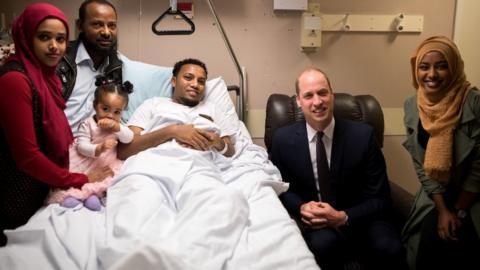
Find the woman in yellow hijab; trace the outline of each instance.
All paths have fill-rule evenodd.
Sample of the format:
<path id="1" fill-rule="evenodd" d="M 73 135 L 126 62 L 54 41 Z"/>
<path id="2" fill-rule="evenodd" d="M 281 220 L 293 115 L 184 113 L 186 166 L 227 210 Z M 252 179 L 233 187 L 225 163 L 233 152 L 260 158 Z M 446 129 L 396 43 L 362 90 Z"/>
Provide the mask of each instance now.
<path id="1" fill-rule="evenodd" d="M 478 194 L 480 190 L 480 92 L 466 80 L 463 61 L 455 44 L 448 37 L 436 36 L 427 39 L 420 44 L 411 60 L 413 84 L 416 89 L 416 94 L 406 100 L 404 108 L 405 112 L 405 125 L 407 132 L 407 140 L 403 144 L 412 157 L 415 169 L 422 188 L 417 192 L 415 203 L 402 234 L 407 247 L 407 257 L 411 269 L 471 269 L 462 266 L 480 269 L 480 261 L 474 257 L 480 255 L 480 202 Z"/>

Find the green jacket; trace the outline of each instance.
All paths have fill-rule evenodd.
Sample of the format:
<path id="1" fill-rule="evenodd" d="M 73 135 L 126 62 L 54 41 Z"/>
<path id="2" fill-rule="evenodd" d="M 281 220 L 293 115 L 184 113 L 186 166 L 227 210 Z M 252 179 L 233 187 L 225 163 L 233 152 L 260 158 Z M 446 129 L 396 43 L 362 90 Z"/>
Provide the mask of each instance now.
<path id="1" fill-rule="evenodd" d="M 435 208 L 434 202 L 430 199 L 429 194 L 443 192 L 446 188 L 437 182 L 429 179 L 425 174 L 423 167 L 423 163 L 425 152 L 418 142 L 418 133 L 419 115 L 417 105 L 417 96 L 415 95 L 410 97 L 405 101 L 404 108 L 405 115 L 404 122 L 407 132 L 407 137 L 403 145 L 411 155 L 418 178 L 421 183 L 421 188 L 416 194 L 414 203 L 402 233 L 402 237 L 407 249 L 407 259 L 411 269 L 415 269 L 416 256 L 420 237 L 420 229 L 422 221 L 426 214 Z M 459 191 L 463 189 L 471 192 L 480 193 L 480 92 L 476 89 L 472 89 L 467 95 L 459 124 L 454 133 L 454 170 L 450 182 L 454 185 L 448 186 Z M 477 200 L 470 209 L 470 215 L 472 218 L 476 231 L 480 236 L 480 200 Z"/>

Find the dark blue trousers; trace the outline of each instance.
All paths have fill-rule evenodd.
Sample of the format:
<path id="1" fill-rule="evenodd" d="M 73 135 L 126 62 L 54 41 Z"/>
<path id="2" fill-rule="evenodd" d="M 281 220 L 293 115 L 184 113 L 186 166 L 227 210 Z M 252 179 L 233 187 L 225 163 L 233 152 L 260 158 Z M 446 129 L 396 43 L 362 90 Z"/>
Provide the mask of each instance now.
<path id="1" fill-rule="evenodd" d="M 315 230 L 309 229 L 305 230 L 304 234 L 304 238 L 308 246 L 314 255 L 317 263 L 324 270 L 330 270 L 343 269 L 345 263 L 351 262 L 353 260 L 358 262 L 367 269 L 406 269 L 405 252 L 400 240 L 398 231 L 388 222 L 381 220 L 376 220 L 363 223 L 346 226 L 339 229 L 327 228 Z"/>

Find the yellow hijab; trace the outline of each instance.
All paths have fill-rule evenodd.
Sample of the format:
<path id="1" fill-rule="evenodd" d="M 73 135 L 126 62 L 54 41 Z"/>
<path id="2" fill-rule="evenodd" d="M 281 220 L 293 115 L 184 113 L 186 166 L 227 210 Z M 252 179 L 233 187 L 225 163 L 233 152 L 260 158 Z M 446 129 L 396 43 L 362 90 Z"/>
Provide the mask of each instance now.
<path id="1" fill-rule="evenodd" d="M 454 130 L 458 123 L 462 112 L 462 108 L 469 89 L 471 84 L 466 80 L 466 76 L 464 72 L 464 64 L 457 47 L 451 40 L 443 36 L 435 36 L 427 39 L 420 44 L 411 60 L 411 64 L 413 80 L 413 84 L 417 91 L 417 104 L 419 112 L 419 116 L 423 126 L 430 136 L 427 144 L 424 162 L 424 169 L 425 173 L 430 179 L 435 180 L 444 185 L 448 183 L 451 175 L 453 155 L 453 138 Z M 441 53 L 447 61 L 451 79 L 449 84 L 443 91 L 432 93 L 426 93 L 417 75 L 418 67 L 426 53 L 436 51 Z"/>

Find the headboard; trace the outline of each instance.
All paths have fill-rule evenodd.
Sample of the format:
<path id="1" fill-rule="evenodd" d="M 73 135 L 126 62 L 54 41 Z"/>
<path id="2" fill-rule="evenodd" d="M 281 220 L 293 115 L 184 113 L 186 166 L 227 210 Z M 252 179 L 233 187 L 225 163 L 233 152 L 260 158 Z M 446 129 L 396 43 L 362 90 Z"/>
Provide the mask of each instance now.
<path id="1" fill-rule="evenodd" d="M 375 134 L 380 147 L 383 147 L 384 121 L 383 112 L 379 103 L 372 95 L 358 95 L 354 96 L 346 93 L 335 93 L 334 106 L 334 117 L 358 121 L 370 124 L 375 130 Z M 289 96 L 282 94 L 273 94 L 269 96 L 267 103 L 264 141 L 269 153 L 270 151 L 274 132 L 278 128 L 304 120 L 303 113 L 296 103 L 296 96 Z"/>

